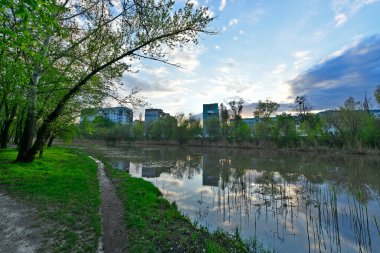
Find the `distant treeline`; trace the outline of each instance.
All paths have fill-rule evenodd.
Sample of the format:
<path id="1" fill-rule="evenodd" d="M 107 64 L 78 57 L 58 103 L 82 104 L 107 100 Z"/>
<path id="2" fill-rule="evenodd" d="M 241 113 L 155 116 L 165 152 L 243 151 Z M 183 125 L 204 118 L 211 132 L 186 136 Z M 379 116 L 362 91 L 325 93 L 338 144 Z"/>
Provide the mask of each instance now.
<path id="1" fill-rule="evenodd" d="M 225 141 L 236 144 L 248 142 L 259 146 L 276 147 L 280 148 L 287 147 L 328 147 L 345 148 L 359 151 L 366 148 L 380 148 L 380 118 L 371 112 L 366 101 L 362 103 L 351 97 L 346 100 L 343 106 L 336 110 L 327 111 L 319 114 L 310 113 L 311 106 L 307 104 L 307 98 L 298 96 L 295 103 L 296 116 L 284 113 L 275 117 L 270 117 L 279 106 L 274 106 L 272 101 L 260 101 L 254 113 L 257 120 L 254 124 L 247 125 L 240 115 L 242 106 L 235 106 L 240 103 L 232 103 L 230 111 L 221 103 L 220 110 L 220 117 L 211 117 L 202 125 L 200 121 L 191 116 L 187 117 L 183 114 L 175 116 L 165 116 L 147 124 L 142 121 L 136 121 L 131 125 L 120 125 L 113 123 L 106 118 L 98 117 L 91 121 L 85 120 L 80 123 L 77 130 L 77 137 L 86 139 L 110 141 L 138 141 L 143 140 L 166 141 L 176 141 L 180 144 L 184 144 L 192 140 Z M 272 110 L 269 114 L 266 106 L 270 106 Z"/>

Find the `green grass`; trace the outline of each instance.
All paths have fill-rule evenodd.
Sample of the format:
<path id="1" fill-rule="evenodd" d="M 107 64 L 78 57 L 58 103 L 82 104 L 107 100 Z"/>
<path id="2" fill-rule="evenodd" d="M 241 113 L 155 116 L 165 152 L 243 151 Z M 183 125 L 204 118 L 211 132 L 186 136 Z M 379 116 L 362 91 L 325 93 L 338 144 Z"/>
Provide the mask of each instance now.
<path id="1" fill-rule="evenodd" d="M 100 201 L 99 196 L 99 186 L 97 178 L 97 166 L 95 162 L 79 151 L 61 148 L 50 148 L 45 151 L 43 158 L 37 158 L 33 163 L 13 163 L 18 152 L 13 149 L 0 150 L 0 190 L 4 191 L 11 196 L 27 203 L 37 209 L 41 222 L 46 227 L 45 242 L 41 251 L 56 252 L 96 252 L 101 229 L 99 210 Z"/>
<path id="2" fill-rule="evenodd" d="M 215 233 L 210 233 L 204 229 L 196 228 L 189 219 L 180 214 L 175 204 L 171 204 L 161 196 L 160 191 L 151 183 L 139 178 L 132 178 L 129 174 L 112 169 L 111 166 L 107 165 L 107 174 L 112 178 L 116 185 L 117 193 L 123 203 L 125 210 L 125 221 L 128 231 L 130 247 L 130 252 L 216 252 L 248 252 L 246 245 L 241 240 L 237 240 L 231 236 L 219 231 Z"/>

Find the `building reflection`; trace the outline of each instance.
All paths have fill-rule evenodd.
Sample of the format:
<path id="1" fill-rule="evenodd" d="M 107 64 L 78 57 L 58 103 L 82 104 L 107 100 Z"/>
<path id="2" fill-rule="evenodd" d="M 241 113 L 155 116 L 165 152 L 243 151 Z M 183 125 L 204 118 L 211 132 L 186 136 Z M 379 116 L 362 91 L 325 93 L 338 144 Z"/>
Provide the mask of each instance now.
<path id="1" fill-rule="evenodd" d="M 172 168 L 168 166 L 156 167 L 142 164 L 142 177 L 149 178 L 155 178 L 159 177 L 162 173 L 170 173 L 171 169 Z"/>
<path id="2" fill-rule="evenodd" d="M 117 169 L 122 171 L 129 172 L 130 165 L 130 161 L 128 160 L 118 160 L 113 162 L 112 161 L 112 166 Z"/>
<path id="3" fill-rule="evenodd" d="M 203 174 L 202 175 L 202 185 L 205 186 L 213 186 L 217 187 L 219 184 L 220 175 L 219 170 L 216 164 L 217 159 L 214 159 L 210 156 L 206 154 L 206 155 L 203 156 L 202 161 Z"/>

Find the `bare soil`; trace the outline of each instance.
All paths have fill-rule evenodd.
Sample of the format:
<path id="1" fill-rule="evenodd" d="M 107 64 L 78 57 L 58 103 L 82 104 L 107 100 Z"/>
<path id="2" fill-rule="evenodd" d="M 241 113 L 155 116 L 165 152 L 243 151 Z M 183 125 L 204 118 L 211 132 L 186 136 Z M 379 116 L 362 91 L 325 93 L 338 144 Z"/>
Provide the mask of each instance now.
<path id="1" fill-rule="evenodd" d="M 43 243 L 44 241 L 44 232 L 43 227 L 35 209 L 8 196 L 4 193 L 0 192 L 0 252 L 15 253 L 30 253 L 37 252 Z"/>
<path id="2" fill-rule="evenodd" d="M 13 253 L 31 253 L 38 252 L 44 247 L 47 225 L 38 217 L 37 210 L 26 203 L 20 201 L 9 196 L 5 193 L 0 191 L 0 252 Z M 124 225 L 123 216 L 123 207 L 121 202 L 117 196 L 114 185 L 107 177 L 104 170 L 104 165 L 99 161 L 94 159 L 98 164 L 98 175 L 101 193 L 100 191 L 101 204 L 100 209 L 102 220 L 102 236 L 99 242 L 98 253 L 111 253 L 128 252 L 128 246 L 127 233 Z"/>
<path id="3" fill-rule="evenodd" d="M 111 253 L 128 252 L 128 242 L 127 233 L 124 225 L 123 216 L 123 207 L 121 202 L 119 198 L 117 197 L 114 185 L 106 175 L 104 169 L 104 165 L 99 160 L 94 159 L 98 164 L 98 174 L 100 186 L 101 194 L 100 192 L 101 204 L 102 224 L 103 232 L 101 241 L 102 243 L 100 252 Z"/>

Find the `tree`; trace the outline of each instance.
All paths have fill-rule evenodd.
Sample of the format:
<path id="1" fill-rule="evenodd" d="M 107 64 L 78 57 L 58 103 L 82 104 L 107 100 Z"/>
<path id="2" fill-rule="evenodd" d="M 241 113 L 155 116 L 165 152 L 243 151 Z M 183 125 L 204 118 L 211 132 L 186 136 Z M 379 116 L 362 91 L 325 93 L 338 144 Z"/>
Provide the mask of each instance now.
<path id="1" fill-rule="evenodd" d="M 267 99 L 268 100 L 264 101 L 259 100 L 258 105 L 257 103 L 256 109 L 253 113 L 255 117 L 262 118 L 269 118 L 273 113 L 277 111 L 280 106 L 278 103 L 272 101 Z"/>
<path id="2" fill-rule="evenodd" d="M 209 117 L 204 124 L 204 129 L 206 129 L 206 133 L 209 138 L 214 139 L 218 139 L 220 136 L 220 124 L 219 117 L 213 116 L 214 117 Z"/>
<path id="3" fill-rule="evenodd" d="M 302 95 L 304 96 L 297 96 L 295 100 L 294 104 L 292 107 L 293 110 L 297 112 L 302 122 L 306 117 L 306 116 L 310 111 L 312 108 L 312 107 L 307 97 L 308 96 Z"/>
<path id="4" fill-rule="evenodd" d="M 245 102 L 242 98 L 238 98 L 235 100 L 233 100 L 229 102 L 230 108 L 233 113 L 234 121 L 234 126 L 237 128 L 242 118 L 241 115 L 243 109 L 243 105 Z"/>
<path id="5" fill-rule="evenodd" d="M 224 104 L 222 102 L 220 105 L 220 113 L 221 121 L 222 125 L 226 125 L 228 124 L 229 114 L 226 106 L 222 105 Z"/>
<path id="6" fill-rule="evenodd" d="M 229 113 L 226 106 L 221 103 L 220 106 L 220 114 L 221 122 L 222 132 L 223 136 L 227 136 L 228 132 L 228 125 L 229 117 Z"/>
<path id="7" fill-rule="evenodd" d="M 340 107 L 339 110 L 333 111 L 326 116 L 326 123 L 333 128 L 342 139 L 343 143 L 348 144 L 352 146 L 358 144 L 356 143 L 359 139 L 359 134 L 364 122 L 364 119 L 369 115 L 362 110 L 362 106 L 360 101 L 356 101 L 353 97 L 348 97 L 344 102 L 343 106 Z"/>
<path id="8" fill-rule="evenodd" d="M 197 35 L 201 33 L 214 34 L 206 29 L 212 19 L 207 13 L 207 7 L 195 7 L 188 0 L 182 9 L 171 0 L 147 0 L 143 1 L 125 0 L 121 1 L 99 0 L 87 0 L 77 1 L 47 1 L 50 5 L 44 9 L 44 16 L 50 17 L 53 21 L 47 26 L 41 22 L 34 26 L 28 26 L 34 35 L 35 46 L 28 50 L 32 52 L 31 62 L 35 62 L 31 72 L 28 87 L 26 122 L 24 129 L 17 160 L 25 162 L 33 161 L 36 153 L 45 144 L 52 123 L 58 119 L 70 101 L 81 96 L 85 91 L 97 91 L 101 93 L 116 85 L 123 72 L 132 70 L 130 62 L 136 59 L 149 59 L 169 63 L 166 57 L 168 49 L 192 43 L 197 43 Z M 55 101 L 51 101 L 50 110 L 45 113 L 37 130 L 35 141 L 32 143 L 37 124 L 36 120 L 38 99 L 37 94 L 40 88 L 50 88 L 58 92 Z M 14 6 L 2 6 L 6 13 L 10 12 Z M 49 80 L 49 74 L 54 70 L 56 74 Z M 11 1 L 12 5 L 19 5 L 21 1 Z M 130 97 L 123 102 L 132 102 Z M 46 80 L 42 87 L 40 80 Z"/>
<path id="9" fill-rule="evenodd" d="M 294 144 L 297 140 L 298 135 L 297 134 L 296 123 L 294 119 L 290 114 L 283 113 L 277 117 L 277 123 L 276 121 L 277 127 L 275 128 L 277 132 L 278 133 L 276 133 L 279 144 L 283 145 Z"/>

